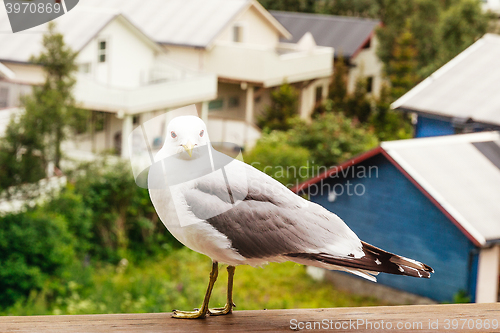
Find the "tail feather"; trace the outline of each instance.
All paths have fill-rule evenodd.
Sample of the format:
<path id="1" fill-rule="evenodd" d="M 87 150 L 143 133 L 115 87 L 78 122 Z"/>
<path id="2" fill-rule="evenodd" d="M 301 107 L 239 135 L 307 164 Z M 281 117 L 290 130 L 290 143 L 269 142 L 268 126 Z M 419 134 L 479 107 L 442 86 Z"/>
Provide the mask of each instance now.
<path id="1" fill-rule="evenodd" d="M 430 278 L 430 274 L 435 271 L 430 266 L 414 260 L 390 253 L 362 241 L 362 249 L 365 255 L 360 258 L 343 258 L 335 257 L 326 253 L 293 253 L 287 254 L 288 257 L 295 258 L 299 258 L 316 261 L 338 266 L 359 270 L 374 272 L 381 272 L 399 275 L 411 276 L 421 278 Z"/>

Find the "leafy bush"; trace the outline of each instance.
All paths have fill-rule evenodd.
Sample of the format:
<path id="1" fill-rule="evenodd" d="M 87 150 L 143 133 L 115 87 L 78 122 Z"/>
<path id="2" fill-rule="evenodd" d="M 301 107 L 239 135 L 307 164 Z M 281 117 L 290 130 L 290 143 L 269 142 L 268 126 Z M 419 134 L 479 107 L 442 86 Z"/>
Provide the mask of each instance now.
<path id="1" fill-rule="evenodd" d="M 353 119 L 346 117 L 342 112 L 332 112 L 331 103 L 326 105 L 327 112 L 320 114 L 308 124 L 297 118 L 290 119 L 288 123 L 291 129 L 287 131 L 274 131 L 270 133 L 264 133 L 253 149 L 245 155 L 245 161 L 286 185 L 295 185 L 299 182 L 309 178 L 354 156 L 375 147 L 379 143 L 373 130 Z"/>
<path id="2" fill-rule="evenodd" d="M 164 248 L 179 247 L 179 243 L 173 238 L 160 221 L 149 198 L 149 194 L 147 190 L 139 187 L 135 184 L 133 176 L 128 164 L 121 160 L 109 166 L 104 160 L 84 166 L 73 178 L 75 194 L 81 196 L 84 206 L 92 212 L 91 241 L 92 245 L 90 253 L 98 258 L 113 262 L 117 262 L 122 258 L 129 256 L 143 257 L 159 252 Z"/>
<path id="3" fill-rule="evenodd" d="M 41 208 L 48 214 L 56 214 L 64 218 L 69 232 L 75 237 L 75 250 L 78 256 L 81 258 L 90 251 L 91 247 L 92 229 L 93 220 L 92 219 L 92 212 L 90 208 L 85 206 L 82 196 L 75 193 L 74 187 L 70 183 L 67 188 L 62 191 L 58 196 L 54 198 L 42 207 Z"/>
<path id="4" fill-rule="evenodd" d="M 307 166 L 310 155 L 309 151 L 305 148 L 293 146 L 287 143 L 288 139 L 288 135 L 284 132 L 278 131 L 274 131 L 270 133 L 264 133 L 255 146 L 244 158 L 245 162 L 253 166 L 276 179 L 286 186 L 295 185 L 299 182 L 305 180 L 309 174 L 307 168 L 303 171 Z"/>
<path id="5" fill-rule="evenodd" d="M 32 289 L 40 289 L 49 276 L 61 276 L 65 269 L 74 259 L 74 238 L 68 229 L 64 218 L 55 214 L 49 214 L 39 209 L 29 213 L 11 214 L 0 218 L 0 256 L 0 306 L 7 306 L 22 298 L 27 297 Z"/>
<path id="6" fill-rule="evenodd" d="M 331 110 L 324 114 L 320 115 L 309 124 L 298 120 L 296 120 L 291 130 L 287 132 L 288 143 L 292 145 L 308 149 L 315 165 L 320 166 L 331 167 L 340 163 L 354 156 L 377 146 L 378 142 L 377 138 L 371 129 L 355 120 L 347 117 L 342 112 L 331 112 Z"/>
<path id="7" fill-rule="evenodd" d="M 388 86 L 384 84 L 381 89 L 380 96 L 375 102 L 374 111 L 369 120 L 369 124 L 373 127 L 376 134 L 380 141 L 386 141 L 402 139 L 408 139 L 413 137 L 413 127 L 410 121 L 408 114 L 392 110 L 390 107 L 391 101 L 391 90 Z"/>

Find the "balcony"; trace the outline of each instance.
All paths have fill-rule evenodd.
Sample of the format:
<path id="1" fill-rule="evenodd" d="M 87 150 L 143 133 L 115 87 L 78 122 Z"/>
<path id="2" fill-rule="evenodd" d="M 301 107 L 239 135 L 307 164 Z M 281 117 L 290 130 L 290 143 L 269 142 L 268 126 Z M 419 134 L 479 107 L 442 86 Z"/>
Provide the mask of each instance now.
<path id="1" fill-rule="evenodd" d="M 253 83 L 269 87 L 279 85 L 285 81 L 289 83 L 314 79 L 321 77 L 327 77 L 332 74 L 333 48 L 315 46 L 308 50 L 300 50 L 297 44 L 281 43 L 275 48 L 266 47 L 241 43 L 233 43 L 219 42 L 207 53 L 205 67 L 207 72 L 214 72 L 222 79 Z"/>
<path id="2" fill-rule="evenodd" d="M 107 85 L 96 81 L 88 75 L 79 73 L 77 76 L 77 82 L 74 89 L 75 98 L 84 109 L 96 110 L 116 113 L 123 112 L 126 114 L 133 114 L 175 107 L 204 101 L 214 99 L 217 94 L 217 78 L 214 74 L 191 75 L 173 80 L 160 80 L 156 83 L 152 83 L 140 86 L 136 88 L 120 88 Z"/>
<path id="3" fill-rule="evenodd" d="M 255 145 L 256 141 L 260 138 L 261 134 L 260 130 L 254 124 L 248 123 L 242 120 L 237 120 L 213 117 L 209 117 L 207 124 L 207 129 L 210 134 L 210 138 L 212 142 L 225 142 L 235 144 L 241 147 L 245 146 L 247 150 L 250 149 Z"/>

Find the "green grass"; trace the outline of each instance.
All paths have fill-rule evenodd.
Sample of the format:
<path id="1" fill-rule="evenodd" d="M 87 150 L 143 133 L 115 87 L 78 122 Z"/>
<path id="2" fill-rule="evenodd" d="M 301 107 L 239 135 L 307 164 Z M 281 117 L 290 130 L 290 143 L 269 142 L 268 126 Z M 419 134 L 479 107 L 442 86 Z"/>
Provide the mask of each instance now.
<path id="1" fill-rule="evenodd" d="M 60 294 L 65 295 L 55 297 L 50 285 L 39 293 L 32 293 L 29 299 L 18 303 L 2 313 L 9 315 L 61 314 L 126 313 L 149 312 L 168 312 L 174 309 L 190 310 L 200 306 L 205 292 L 211 263 L 210 259 L 185 248 L 173 251 L 170 255 L 160 258 L 150 259 L 137 264 L 123 264 L 116 266 L 108 265 L 96 268 L 76 268 L 71 274 L 71 280 Z M 357 296 L 336 290 L 331 283 L 314 281 L 306 273 L 304 266 L 289 262 L 280 264 L 271 263 L 263 268 L 255 268 L 247 266 L 237 266 L 234 285 L 234 301 L 237 305 L 237 310 L 252 309 L 274 309 L 335 307 L 381 305 L 379 301 L 373 298 Z M 219 278 L 214 288 L 210 306 L 223 306 L 225 302 L 227 275 L 226 270 L 222 268 L 219 273 Z"/>

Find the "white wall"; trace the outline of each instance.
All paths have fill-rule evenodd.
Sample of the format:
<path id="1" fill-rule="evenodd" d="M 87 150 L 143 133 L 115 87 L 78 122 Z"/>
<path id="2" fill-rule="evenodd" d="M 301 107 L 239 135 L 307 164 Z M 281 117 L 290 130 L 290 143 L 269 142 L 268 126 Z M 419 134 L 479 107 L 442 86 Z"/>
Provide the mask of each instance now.
<path id="1" fill-rule="evenodd" d="M 499 14 L 500 14 L 500 0 L 485 0 L 487 1 L 483 2 L 483 10 L 488 11 L 486 10 L 490 10 Z"/>
<path id="2" fill-rule="evenodd" d="M 25 84 L 42 84 L 45 80 L 45 74 L 42 67 L 34 65 L 28 64 L 13 63 L 7 62 L 3 62 L 3 64 L 15 73 L 15 77 L 12 81 Z"/>
<path id="3" fill-rule="evenodd" d="M 370 48 L 363 49 L 350 61 L 357 66 L 350 69 L 348 79 L 348 92 L 351 93 L 354 91 L 356 82 L 360 77 L 373 77 L 373 85 L 372 87 L 373 95 L 378 97 L 383 82 L 382 77 L 382 71 L 383 65 L 376 55 L 376 50 L 378 43 L 377 37 L 372 37 Z"/>
<path id="4" fill-rule="evenodd" d="M 192 47 L 177 46 L 169 45 L 164 45 L 163 47 L 166 53 L 166 58 L 173 63 L 195 71 L 202 71 L 205 69 L 204 66 L 205 49 L 196 49 Z"/>
<path id="5" fill-rule="evenodd" d="M 233 29 L 234 25 L 238 25 L 242 27 L 242 43 L 237 44 L 250 44 L 270 48 L 275 48 L 279 42 L 279 33 L 253 6 L 242 12 L 218 35 L 214 42 L 233 43 Z M 205 49 L 196 49 L 193 47 L 189 47 L 170 45 L 164 45 L 163 47 L 167 54 L 167 58 L 173 62 L 190 69 L 202 71 L 206 70 L 206 61 L 207 53 L 211 52 L 211 48 Z"/>
<path id="6" fill-rule="evenodd" d="M 233 42 L 233 29 L 234 25 L 238 25 L 242 27 L 243 36 L 242 42 L 245 43 L 265 46 L 270 47 L 276 47 L 279 42 L 279 33 L 253 6 L 243 12 L 229 25 L 221 33 L 216 40 L 218 42 Z"/>
<path id="7" fill-rule="evenodd" d="M 10 107 L 16 107 L 20 105 L 20 98 L 22 95 L 31 94 L 32 90 L 32 86 L 27 84 L 22 84 L 6 81 L 0 80 L 0 89 L 7 89 L 7 104 L 5 107 L 9 108 Z M 0 109 L 5 106 L 0 105 Z"/>
<path id="8" fill-rule="evenodd" d="M 330 78 L 321 78 L 323 79 L 318 79 L 311 82 L 307 85 L 301 88 L 300 91 L 299 114 L 302 119 L 306 120 L 310 120 L 311 115 L 316 105 L 316 89 L 320 87 L 322 88 L 322 99 L 324 100 L 328 95 L 328 89 L 330 81 Z"/>
<path id="9" fill-rule="evenodd" d="M 156 51 L 137 34 L 120 21 L 122 20 L 116 19 L 109 24 L 92 40 L 84 47 L 77 58 L 77 64 L 90 63 L 92 77 L 98 81 L 115 87 L 132 88 L 145 84 L 149 81 L 150 73 L 154 63 Z M 101 40 L 106 40 L 106 60 L 103 64 L 98 62 L 98 45 Z"/>
<path id="10" fill-rule="evenodd" d="M 209 117 L 226 118 L 226 119 L 245 120 L 245 107 L 246 91 L 242 89 L 240 84 L 236 84 L 224 83 L 218 82 L 218 95 L 217 99 L 222 99 L 223 103 L 222 108 L 214 109 L 209 110 Z M 236 106 L 230 106 L 230 99 L 232 98 L 238 99 L 240 105 Z"/>

